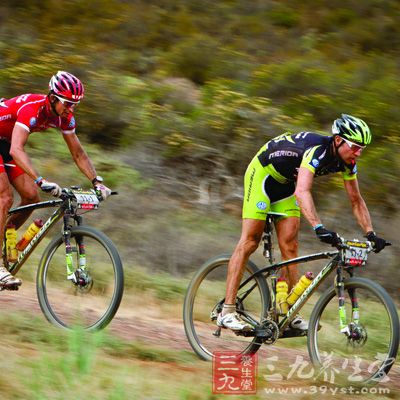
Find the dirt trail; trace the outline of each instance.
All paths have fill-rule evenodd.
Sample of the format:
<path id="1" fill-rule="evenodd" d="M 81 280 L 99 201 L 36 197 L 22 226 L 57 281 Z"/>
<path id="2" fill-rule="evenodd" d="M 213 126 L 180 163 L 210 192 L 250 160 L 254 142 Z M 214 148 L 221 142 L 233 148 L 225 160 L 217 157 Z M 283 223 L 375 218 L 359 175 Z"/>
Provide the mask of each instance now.
<path id="1" fill-rule="evenodd" d="M 110 325 L 107 329 L 113 334 L 125 340 L 139 340 L 147 344 L 170 349 L 184 350 L 193 351 L 187 341 L 181 318 L 165 318 L 165 314 L 160 315 L 161 311 L 153 306 L 146 306 L 146 310 L 132 308 L 132 303 L 128 296 L 123 299 L 119 311 Z M 39 315 L 43 314 L 42 313 L 36 297 L 36 291 L 35 286 L 31 283 L 24 282 L 19 291 L 13 292 L 9 292 L 5 291 L 0 294 L 0 300 L 7 311 L 14 310 L 29 312 Z M 283 340 L 280 346 L 264 346 L 258 353 L 259 361 L 269 362 L 273 356 L 278 359 L 280 363 L 283 360 L 288 369 L 300 358 L 308 362 L 308 357 L 305 337 L 304 340 L 304 348 L 300 349 L 287 348 L 281 347 Z M 400 363 L 398 360 L 395 365 L 391 370 L 389 375 L 390 381 L 380 386 L 392 389 L 400 390 Z M 271 374 L 276 373 L 277 364 L 273 365 L 271 360 L 270 365 Z M 61 305 L 64 297 L 60 296 L 59 300 Z M 309 370 L 310 366 L 304 369 Z"/>
<path id="2" fill-rule="evenodd" d="M 129 299 L 125 296 L 122 301 L 117 314 L 107 329 L 114 334 L 126 340 L 139 340 L 159 346 L 167 346 L 171 348 L 191 350 L 190 346 L 187 342 L 182 323 L 180 318 L 175 318 L 168 319 L 160 318 L 160 311 L 153 306 L 146 306 L 145 310 L 132 308 L 129 303 Z M 37 299 L 35 285 L 29 282 L 24 282 L 18 291 L 4 291 L 0 293 L 0 300 L 2 307 L 8 311 L 13 310 L 28 312 L 37 315 L 43 315 Z M 65 300 L 61 294 L 57 300 L 61 308 Z"/>

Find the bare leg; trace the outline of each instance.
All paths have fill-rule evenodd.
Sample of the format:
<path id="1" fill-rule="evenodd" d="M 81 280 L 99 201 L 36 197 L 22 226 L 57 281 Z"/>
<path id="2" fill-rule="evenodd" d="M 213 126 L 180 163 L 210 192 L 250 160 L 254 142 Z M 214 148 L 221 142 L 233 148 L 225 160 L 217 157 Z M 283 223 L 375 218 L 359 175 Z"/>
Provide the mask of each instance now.
<path id="1" fill-rule="evenodd" d="M 235 304 L 235 301 L 239 285 L 244 272 L 244 268 L 250 256 L 257 248 L 261 239 L 265 224 L 265 220 L 243 219 L 242 224 L 242 230 L 241 237 L 230 260 L 228 267 L 225 304 Z"/>
<path id="2" fill-rule="evenodd" d="M 7 174 L 3 171 L 0 175 L 0 248 L 2 248 L 4 238 L 5 226 L 6 224 L 8 211 L 12 205 L 13 201 L 13 196 L 11 188 L 9 182 Z"/>
<path id="3" fill-rule="evenodd" d="M 296 217 L 289 217 L 280 220 L 276 225 L 277 236 L 281 254 L 282 261 L 287 260 L 294 258 L 298 256 L 298 233 L 300 225 L 300 218 Z M 293 264 L 287 267 L 281 269 L 281 277 L 285 278 L 288 282 L 289 286 L 289 291 L 297 282 L 299 277 L 297 264 Z"/>
<path id="4" fill-rule="evenodd" d="M 8 211 L 12 205 L 13 201 L 13 194 L 9 182 L 7 174 L 5 172 L 1 172 L 0 175 L 0 245 L 2 249 L 3 243 L 6 223 Z M 2 287 L 8 288 L 18 286 L 21 284 L 21 280 L 12 276 L 4 266 L 0 266 L 0 283 Z"/>
<path id="5" fill-rule="evenodd" d="M 12 184 L 19 194 L 21 198 L 21 200 L 18 206 L 21 206 L 30 204 L 35 203 L 40 201 L 40 199 L 37 187 L 33 180 L 26 174 L 22 174 L 16 178 L 11 182 Z M 17 229 L 28 219 L 32 212 L 31 210 L 27 210 L 29 211 L 20 212 L 11 216 L 7 222 L 15 225 Z"/>

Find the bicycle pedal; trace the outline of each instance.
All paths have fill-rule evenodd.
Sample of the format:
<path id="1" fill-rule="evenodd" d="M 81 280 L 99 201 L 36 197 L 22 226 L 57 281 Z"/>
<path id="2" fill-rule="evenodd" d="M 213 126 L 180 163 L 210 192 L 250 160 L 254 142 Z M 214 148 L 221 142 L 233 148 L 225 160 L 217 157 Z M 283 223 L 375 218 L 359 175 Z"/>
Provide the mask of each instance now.
<path id="1" fill-rule="evenodd" d="M 238 330 L 236 331 L 232 330 L 233 333 L 237 336 L 249 337 L 253 337 L 256 336 L 256 332 L 253 328 L 253 330 Z"/>
<path id="2" fill-rule="evenodd" d="M 5 286 L 1 287 L 1 291 L 2 290 L 14 291 L 19 290 L 20 284 L 15 284 L 17 285 L 13 285 Z"/>
<path id="3" fill-rule="evenodd" d="M 213 336 L 220 337 L 221 333 L 221 327 L 218 327 L 214 333 L 213 331 Z"/>
<path id="4" fill-rule="evenodd" d="M 214 312 L 211 312 L 210 315 L 210 320 L 212 321 L 216 321 L 218 317 L 218 314 Z"/>

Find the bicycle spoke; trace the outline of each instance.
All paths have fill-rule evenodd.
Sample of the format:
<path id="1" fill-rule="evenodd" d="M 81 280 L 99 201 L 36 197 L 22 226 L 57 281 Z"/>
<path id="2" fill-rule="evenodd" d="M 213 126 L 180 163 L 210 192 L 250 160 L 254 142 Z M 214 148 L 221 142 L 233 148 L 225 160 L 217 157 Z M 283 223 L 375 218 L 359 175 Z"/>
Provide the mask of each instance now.
<path id="1" fill-rule="evenodd" d="M 204 275 L 199 278 L 199 283 L 196 287 L 195 291 L 188 293 L 185 303 L 185 326 L 189 341 L 194 349 L 202 358 L 211 359 L 213 352 L 217 351 L 226 350 L 243 352 L 254 351 L 258 348 L 257 341 L 254 337 L 246 337 L 239 335 L 228 329 L 218 329 L 215 319 L 221 310 L 223 295 L 225 293 L 227 266 L 229 260 L 225 259 L 207 267 Z M 237 298 L 237 309 L 251 316 L 254 320 L 259 322 L 264 310 L 263 302 L 265 294 L 262 294 L 258 284 L 252 279 L 247 285 L 240 290 L 243 297 L 239 294 Z M 243 280 L 250 275 L 249 269 L 247 269 Z M 253 290 L 248 290 L 253 286 Z M 211 313 L 214 317 L 212 321 Z"/>
<path id="2" fill-rule="evenodd" d="M 90 329 L 101 328 L 109 322 L 117 310 L 122 293 L 118 292 L 122 290 L 121 273 L 114 258 L 102 241 L 94 235 L 83 234 L 85 246 L 85 253 L 86 264 L 83 270 L 76 272 L 78 276 L 77 283 L 67 279 L 67 273 L 65 251 L 65 246 L 63 242 L 59 242 L 52 250 L 42 268 L 42 283 L 39 296 L 42 308 L 47 318 L 53 323 L 66 327 L 77 325 Z M 80 256 L 79 256 L 77 239 L 83 236 L 71 236 L 73 266 L 75 270 L 79 267 Z"/>
<path id="3" fill-rule="evenodd" d="M 393 314 L 386 303 L 386 298 L 381 296 L 367 285 L 354 285 L 352 296 L 356 295 L 358 308 L 353 308 L 350 294 L 345 290 L 345 302 L 344 306 L 346 318 L 345 332 L 341 332 L 337 297 L 333 295 L 326 300 L 319 317 L 320 330 L 315 330 L 312 334 L 313 346 L 315 346 L 315 356 L 322 367 L 321 374 L 340 381 L 340 383 L 355 384 L 365 382 L 371 383 L 383 379 L 395 357 L 394 348 L 395 344 L 398 340 L 398 328 L 393 320 Z"/>

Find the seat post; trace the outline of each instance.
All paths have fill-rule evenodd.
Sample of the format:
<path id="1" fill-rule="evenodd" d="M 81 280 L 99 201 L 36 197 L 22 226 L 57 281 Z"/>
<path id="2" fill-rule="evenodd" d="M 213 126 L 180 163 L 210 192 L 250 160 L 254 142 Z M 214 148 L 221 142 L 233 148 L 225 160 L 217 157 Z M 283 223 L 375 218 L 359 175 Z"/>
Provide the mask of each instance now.
<path id="1" fill-rule="evenodd" d="M 273 216 L 269 214 L 267 214 L 266 221 L 264 229 L 264 233 L 262 239 L 264 248 L 263 253 L 264 257 L 268 260 L 270 264 L 273 264 L 274 260 L 273 253 L 272 241 L 273 227 Z"/>

